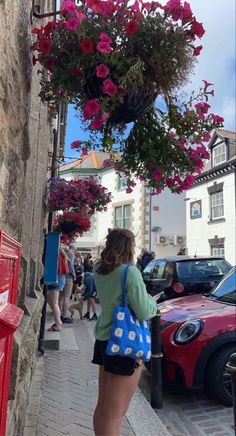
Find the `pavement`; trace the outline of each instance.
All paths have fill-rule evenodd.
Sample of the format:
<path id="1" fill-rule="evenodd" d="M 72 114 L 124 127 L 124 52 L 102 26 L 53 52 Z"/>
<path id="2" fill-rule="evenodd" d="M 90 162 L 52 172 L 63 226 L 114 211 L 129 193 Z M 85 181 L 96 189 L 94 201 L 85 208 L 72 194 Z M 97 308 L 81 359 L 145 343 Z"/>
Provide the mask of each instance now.
<path id="1" fill-rule="evenodd" d="M 26 416 L 24 436 L 58 436 L 62 435 L 79 436 L 94 436 L 92 418 L 97 399 L 98 379 L 98 367 L 91 363 L 94 339 L 93 334 L 94 322 L 76 318 L 72 325 L 65 324 L 61 334 L 54 333 L 46 334 L 47 346 L 55 345 L 54 350 L 46 350 L 45 355 L 40 357 L 37 362 L 30 389 L 29 404 Z M 126 436 L 153 436 L 171 436 L 168 431 L 151 407 L 148 401 L 138 387 L 122 424 L 121 435 Z M 48 325 L 52 318 L 48 314 Z"/>
<path id="2" fill-rule="evenodd" d="M 93 335 L 94 321 L 80 320 L 77 314 L 73 325 L 66 325 L 60 334 L 47 332 L 45 337 L 47 346 L 54 347 L 54 350 L 46 350 L 45 355 L 38 359 L 31 386 L 24 436 L 54 436 L 67 435 L 74 436 L 93 435 L 92 417 L 96 402 L 98 384 L 97 380 L 98 374 L 98 367 L 90 363 L 92 355 L 94 339 Z M 135 393 L 123 423 L 121 432 L 122 436 L 134 435 L 139 436 L 228 436 L 234 436 L 232 408 L 224 407 L 203 393 L 198 394 L 165 386 L 163 390 L 163 409 L 154 411 L 149 404 L 150 396 L 150 373 L 144 368 L 139 386 Z M 48 325 L 52 324 L 52 317 L 48 314 Z"/>

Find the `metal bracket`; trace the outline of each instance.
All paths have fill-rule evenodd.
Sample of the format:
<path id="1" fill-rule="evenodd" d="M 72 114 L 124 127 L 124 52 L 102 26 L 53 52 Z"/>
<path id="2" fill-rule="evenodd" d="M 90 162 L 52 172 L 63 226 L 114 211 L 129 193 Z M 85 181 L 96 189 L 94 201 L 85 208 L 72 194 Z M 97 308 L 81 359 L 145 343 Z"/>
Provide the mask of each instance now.
<path id="1" fill-rule="evenodd" d="M 42 19 L 47 17 L 51 17 L 55 16 L 56 18 L 56 15 L 60 15 L 61 11 L 57 11 L 46 13 L 41 14 L 40 11 L 40 5 L 36 4 L 35 5 L 35 0 L 32 0 L 31 20 L 32 22 L 32 17 L 39 18 L 37 19 Z"/>

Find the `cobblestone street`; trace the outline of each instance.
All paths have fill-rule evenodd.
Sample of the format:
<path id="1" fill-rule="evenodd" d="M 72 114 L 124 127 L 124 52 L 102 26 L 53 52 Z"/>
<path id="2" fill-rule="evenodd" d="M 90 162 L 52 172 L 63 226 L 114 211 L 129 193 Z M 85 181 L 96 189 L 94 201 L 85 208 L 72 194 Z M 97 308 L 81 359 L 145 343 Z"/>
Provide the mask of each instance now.
<path id="1" fill-rule="evenodd" d="M 185 435 L 198 436 L 213 435 L 218 436 L 234 435 L 233 424 L 233 415 L 232 408 L 225 407 L 217 402 L 208 398 L 205 394 L 198 394 L 188 391 L 182 391 L 168 386 L 164 386 L 163 391 L 163 409 L 155 411 L 159 418 L 169 431 L 171 435 L 176 436 Z M 151 379 L 149 371 L 145 369 L 143 371 L 140 387 L 147 399 L 149 399 L 150 393 L 150 385 Z"/>
<path id="2" fill-rule="evenodd" d="M 62 435 L 79 436 L 93 436 L 92 416 L 97 396 L 97 367 L 90 363 L 91 359 L 93 343 L 93 331 L 94 323 L 76 319 L 73 325 L 66 325 L 61 333 L 60 351 L 47 350 L 45 357 L 38 358 L 37 367 L 32 383 L 24 436 L 58 436 Z M 156 411 L 156 415 L 148 404 L 150 397 L 150 373 L 144 368 L 140 386 L 141 391 L 137 390 L 122 427 L 122 436 L 130 436 L 134 435 L 143 436 L 179 436 L 234 435 L 233 426 L 233 416 L 231 408 L 227 408 L 207 398 L 204 394 L 198 395 L 188 392 L 182 392 L 165 387 L 163 398 L 163 409 Z"/>

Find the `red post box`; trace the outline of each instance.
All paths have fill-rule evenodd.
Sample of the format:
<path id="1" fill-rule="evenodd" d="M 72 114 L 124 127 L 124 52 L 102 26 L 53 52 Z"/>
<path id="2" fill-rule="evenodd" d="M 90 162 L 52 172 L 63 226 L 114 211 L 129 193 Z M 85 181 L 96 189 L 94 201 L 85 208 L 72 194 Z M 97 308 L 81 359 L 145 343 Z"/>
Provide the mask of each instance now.
<path id="1" fill-rule="evenodd" d="M 18 285 L 20 262 L 21 245 L 19 243 L 2 231 L 0 231 L 0 436 L 5 436 L 9 385 L 11 362 L 13 339 L 13 334 L 17 328 L 23 315 L 23 310 L 16 306 L 18 289 Z"/>

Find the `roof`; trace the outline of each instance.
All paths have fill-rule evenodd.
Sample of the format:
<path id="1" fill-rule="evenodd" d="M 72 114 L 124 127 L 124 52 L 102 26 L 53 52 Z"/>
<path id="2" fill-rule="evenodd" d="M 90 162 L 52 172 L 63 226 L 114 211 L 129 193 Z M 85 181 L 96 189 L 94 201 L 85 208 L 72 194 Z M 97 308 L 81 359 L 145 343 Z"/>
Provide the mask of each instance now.
<path id="1" fill-rule="evenodd" d="M 231 131 L 223 129 L 215 129 L 215 132 L 219 135 L 225 138 L 232 139 L 236 139 L 236 132 Z"/>
<path id="2" fill-rule="evenodd" d="M 60 172 L 77 169 L 77 170 L 82 169 L 102 169 L 103 167 L 103 161 L 110 158 L 110 154 L 100 151 L 90 151 L 87 155 L 72 162 L 67 164 L 60 167 Z"/>
<path id="3" fill-rule="evenodd" d="M 195 261 L 203 260 L 207 260 L 220 259 L 218 260 L 224 259 L 223 257 L 211 256 L 201 257 L 203 256 L 197 257 L 199 256 L 191 256 L 179 255 L 175 255 L 177 256 L 172 256 L 168 257 L 155 259 L 155 261 L 163 260 L 168 261 L 174 262 L 179 261 L 190 261 L 194 260 Z"/>

